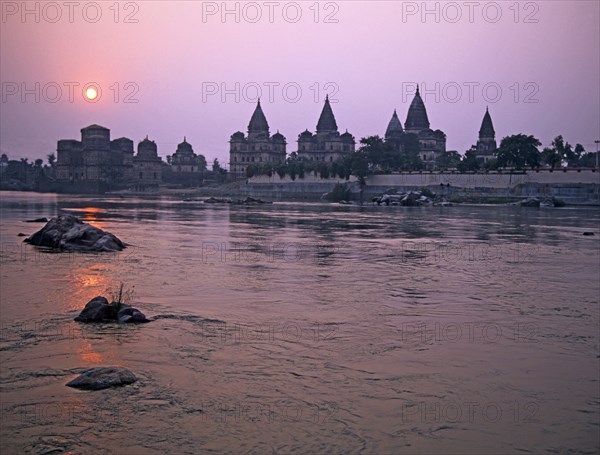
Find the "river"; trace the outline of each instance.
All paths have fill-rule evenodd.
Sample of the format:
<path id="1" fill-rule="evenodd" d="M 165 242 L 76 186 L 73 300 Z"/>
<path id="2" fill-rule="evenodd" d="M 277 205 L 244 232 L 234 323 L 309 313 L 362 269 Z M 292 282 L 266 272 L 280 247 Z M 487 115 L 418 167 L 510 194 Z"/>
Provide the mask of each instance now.
<path id="1" fill-rule="evenodd" d="M 416 207 L 345 206 L 321 203 L 279 203 L 251 206 L 207 204 L 165 198 L 99 198 L 46 194 L 4 192 L 0 195 L 1 289 L 0 312 L 0 453 L 137 454 L 255 453 L 434 454 L 596 454 L 599 446 L 599 378 L 600 212 L 594 208 L 571 207 L 546 209 L 484 206 Z M 131 246 L 117 254 L 45 253 L 23 243 L 18 233 L 32 234 L 44 224 L 23 221 L 60 213 L 73 213 L 119 237 Z M 72 321 L 87 301 L 122 284 L 134 293 L 130 302 L 156 321 L 136 326 L 110 324 L 84 325 Z M 88 367 L 118 365 L 131 369 L 140 378 L 134 385 L 92 392 L 67 388 L 64 384 Z"/>

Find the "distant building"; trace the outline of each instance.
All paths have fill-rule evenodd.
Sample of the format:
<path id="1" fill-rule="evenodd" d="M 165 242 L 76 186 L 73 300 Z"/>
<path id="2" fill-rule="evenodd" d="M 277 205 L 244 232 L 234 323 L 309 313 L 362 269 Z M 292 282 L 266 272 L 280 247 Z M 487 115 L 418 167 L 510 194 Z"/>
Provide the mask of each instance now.
<path id="1" fill-rule="evenodd" d="M 489 111 L 486 107 L 486 111 L 479 132 L 479 138 L 475 147 L 477 160 L 482 164 L 484 164 L 496 157 L 497 144 L 495 138 L 495 132 Z"/>
<path id="2" fill-rule="evenodd" d="M 446 136 L 444 132 L 440 130 L 431 130 L 425 106 L 419 92 L 419 87 L 417 86 L 416 93 L 410 105 L 405 123 L 405 134 L 413 134 L 417 136 L 419 142 L 421 159 L 427 169 L 431 169 L 435 167 L 437 159 L 446 151 Z"/>
<path id="3" fill-rule="evenodd" d="M 259 99 L 248 126 L 248 134 L 246 137 L 243 132 L 238 131 L 230 137 L 230 173 L 233 177 L 238 178 L 246 177 L 247 170 L 248 166 L 255 165 L 284 163 L 286 158 L 286 138 L 279 131 L 272 136 L 270 135 L 268 123 L 264 114 Z"/>
<path id="4" fill-rule="evenodd" d="M 133 158 L 133 172 L 136 189 L 142 191 L 151 188 L 157 188 L 162 179 L 162 172 L 163 164 L 162 160 L 158 155 L 156 141 L 150 141 L 147 137 L 137 145 L 137 153 Z"/>
<path id="5" fill-rule="evenodd" d="M 7 155 L 3 153 L 0 157 L 0 174 L 3 174 L 6 170 L 8 166 L 9 160 Z"/>
<path id="6" fill-rule="evenodd" d="M 391 145 L 396 150 L 399 152 L 402 152 L 404 148 L 404 131 L 401 123 L 397 115 L 396 109 L 394 112 L 385 132 L 385 142 Z"/>
<path id="7" fill-rule="evenodd" d="M 198 156 L 193 150 L 192 145 L 187 142 L 186 137 L 184 137 L 184 141 L 178 145 L 176 151 L 171 157 L 171 164 L 173 168 L 172 171 L 175 173 L 200 173 L 200 168 L 198 160 Z"/>
<path id="8" fill-rule="evenodd" d="M 340 158 L 351 155 L 355 152 L 355 138 L 347 131 L 340 135 L 334 114 L 327 95 L 316 129 L 316 135 L 306 130 L 298 135 L 298 148 L 297 152 L 298 158 L 304 159 L 308 161 L 317 161 L 332 162 Z"/>
<path id="9" fill-rule="evenodd" d="M 59 140 L 57 144 L 57 160 L 56 164 L 57 178 L 63 185 L 64 190 L 77 192 L 86 191 L 98 192 L 117 186 L 126 184 L 131 181 L 133 169 L 133 143 L 130 139 L 121 138 L 110 141 L 110 129 L 95 124 L 81 129 L 81 141 L 73 140 Z"/>
<path id="10" fill-rule="evenodd" d="M 170 158 L 170 170 L 167 180 L 171 182 L 194 186 L 200 184 L 206 172 L 206 161 L 203 155 L 195 153 L 191 144 L 188 142 L 185 136 L 183 142 L 178 145 L 176 150 Z M 162 176 L 164 180 L 165 175 Z"/>

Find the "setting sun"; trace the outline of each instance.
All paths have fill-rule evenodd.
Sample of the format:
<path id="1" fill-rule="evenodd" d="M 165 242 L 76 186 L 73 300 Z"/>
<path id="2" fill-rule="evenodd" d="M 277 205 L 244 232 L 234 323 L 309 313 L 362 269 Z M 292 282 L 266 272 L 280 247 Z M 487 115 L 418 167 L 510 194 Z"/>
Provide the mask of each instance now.
<path id="1" fill-rule="evenodd" d="M 97 98 L 97 90 L 93 87 L 88 87 L 85 93 L 87 99 L 93 100 Z"/>

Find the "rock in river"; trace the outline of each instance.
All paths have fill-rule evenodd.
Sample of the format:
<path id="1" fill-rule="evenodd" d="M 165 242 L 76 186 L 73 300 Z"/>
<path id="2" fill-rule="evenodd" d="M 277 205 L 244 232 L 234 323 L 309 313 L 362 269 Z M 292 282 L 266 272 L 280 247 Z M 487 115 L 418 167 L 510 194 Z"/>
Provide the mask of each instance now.
<path id="1" fill-rule="evenodd" d="M 117 318 L 118 322 L 123 323 L 143 323 L 150 322 L 145 316 L 142 312 L 137 309 L 127 305 L 122 305 L 121 309 L 118 311 Z"/>
<path id="2" fill-rule="evenodd" d="M 520 202 L 521 207 L 540 207 L 540 200 L 536 198 L 529 198 Z"/>
<path id="3" fill-rule="evenodd" d="M 74 320 L 78 322 L 102 322 L 115 319 L 113 315 L 113 309 L 106 298 L 102 296 L 97 296 L 88 302 L 81 312 Z"/>
<path id="4" fill-rule="evenodd" d="M 76 378 L 66 384 L 67 386 L 77 388 L 88 390 L 99 390 L 117 386 L 131 384 L 137 381 L 137 377 L 129 370 L 124 368 L 111 366 L 112 367 L 97 367 L 86 371 Z"/>
<path id="5" fill-rule="evenodd" d="M 61 250 L 72 251 L 109 252 L 120 251 L 127 247 L 122 241 L 112 234 L 90 225 L 71 215 L 63 215 L 51 219 L 42 229 L 24 240 L 25 242 L 33 245 L 53 248 Z"/>
<path id="6" fill-rule="evenodd" d="M 124 304 L 118 305 L 114 303 L 110 304 L 106 298 L 102 296 L 97 296 L 88 302 L 82 311 L 74 320 L 78 322 L 90 323 L 101 322 L 107 322 L 116 321 L 122 323 L 143 323 L 150 322 L 140 310 Z"/>
<path id="7" fill-rule="evenodd" d="M 48 219 L 45 217 L 41 217 L 43 218 L 39 218 L 28 220 L 25 221 L 29 223 L 47 222 L 48 222 Z"/>

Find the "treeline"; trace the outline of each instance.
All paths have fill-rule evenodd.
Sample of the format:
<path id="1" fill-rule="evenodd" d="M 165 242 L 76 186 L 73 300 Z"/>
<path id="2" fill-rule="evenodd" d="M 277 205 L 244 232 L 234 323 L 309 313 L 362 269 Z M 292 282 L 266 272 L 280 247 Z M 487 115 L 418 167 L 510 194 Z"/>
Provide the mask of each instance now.
<path id="1" fill-rule="evenodd" d="M 6 154 L 0 155 L 0 188 L 7 189 L 24 190 L 22 189 L 35 190 L 40 189 L 40 185 L 43 185 L 54 180 L 56 176 L 56 158 L 53 153 L 47 156 L 47 164 L 41 159 L 37 159 L 33 162 L 29 162 L 28 158 L 22 158 L 19 160 L 10 160 Z"/>
<path id="2" fill-rule="evenodd" d="M 283 163 L 274 164 L 270 163 L 253 164 L 247 167 L 245 176 L 266 175 L 278 174 L 281 178 L 288 174 L 293 181 L 311 173 L 322 178 L 338 177 L 347 179 L 351 176 L 356 176 L 361 181 L 369 174 L 405 171 L 419 171 L 424 169 L 425 165 L 419 154 L 420 150 L 418 140 L 415 135 L 406 135 L 403 150 L 400 151 L 379 136 L 372 136 L 361 139 L 359 149 L 353 154 L 333 162 L 309 161 L 299 158 L 294 151 Z M 497 150 L 494 158 L 484 163 L 476 158 L 476 148 L 471 148 L 462 155 L 455 151 L 444 152 L 437 157 L 434 168 L 439 171 L 454 170 L 462 172 L 503 169 L 509 168 L 518 170 L 533 169 L 544 167 L 553 169 L 564 166 L 571 167 L 596 167 L 596 152 L 587 153 L 581 143 L 573 146 L 564 140 L 562 136 L 557 136 L 550 146 L 540 151 L 541 142 L 532 135 L 517 134 L 503 138 Z"/>

